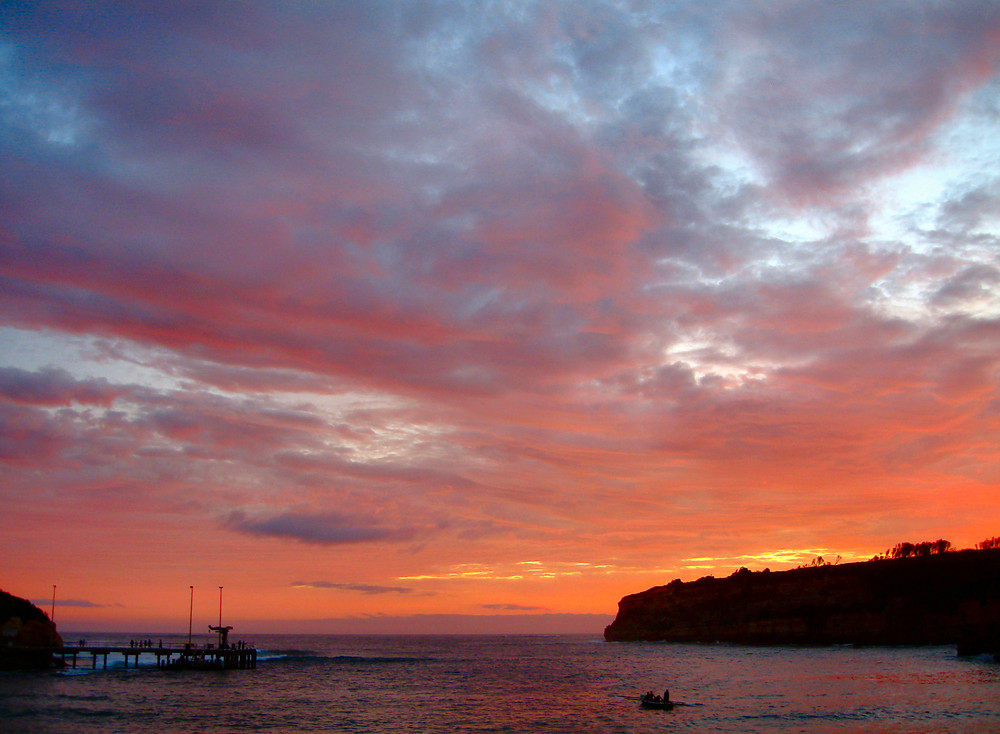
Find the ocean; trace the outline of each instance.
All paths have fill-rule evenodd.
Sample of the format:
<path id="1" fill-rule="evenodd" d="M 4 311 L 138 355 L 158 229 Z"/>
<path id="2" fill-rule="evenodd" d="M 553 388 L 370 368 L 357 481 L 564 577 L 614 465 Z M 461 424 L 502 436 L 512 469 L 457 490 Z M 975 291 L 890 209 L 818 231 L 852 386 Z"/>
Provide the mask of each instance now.
<path id="1" fill-rule="evenodd" d="M 206 671 L 157 670 L 153 656 L 126 670 L 121 660 L 109 659 L 109 668 L 68 670 L 36 673 L 0 672 L 0 731 L 9 734 L 88 734 L 267 732 L 339 732 L 360 734 L 473 732 L 638 734 L 648 732 L 818 733 L 847 732 L 917 734 L 1000 733 L 1000 664 L 988 660 L 958 658 L 951 647 L 889 648 L 810 648 L 605 642 L 597 636 L 321 636 L 256 635 L 244 637 L 261 651 L 256 670 Z M 649 689 L 661 694 L 668 686 L 672 700 L 685 704 L 668 711 L 641 709 L 635 697 Z M 85 634 L 89 644 L 128 644 L 135 636 Z M 187 636 L 146 635 L 157 642 L 184 642 Z"/>

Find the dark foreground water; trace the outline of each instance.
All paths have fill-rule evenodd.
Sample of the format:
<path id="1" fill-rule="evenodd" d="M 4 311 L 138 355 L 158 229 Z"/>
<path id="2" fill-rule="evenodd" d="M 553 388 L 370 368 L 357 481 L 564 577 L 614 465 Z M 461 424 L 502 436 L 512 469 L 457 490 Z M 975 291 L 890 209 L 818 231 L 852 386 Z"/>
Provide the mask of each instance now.
<path id="1" fill-rule="evenodd" d="M 252 640 L 263 653 L 256 671 L 173 672 L 141 667 L 47 673 L 0 673 L 0 733 L 59 734 L 165 732 L 353 732 L 366 734 L 472 732 L 630 733 L 653 732 L 808 732 L 923 733 L 1000 732 L 1000 663 L 957 658 L 953 648 L 759 648 L 606 642 L 581 636 L 503 637 L 401 637 L 257 636 Z M 690 704 L 667 711 L 644 711 L 628 696 L 669 686 L 673 699 Z M 89 635 L 88 642 L 128 644 L 129 637 Z"/>

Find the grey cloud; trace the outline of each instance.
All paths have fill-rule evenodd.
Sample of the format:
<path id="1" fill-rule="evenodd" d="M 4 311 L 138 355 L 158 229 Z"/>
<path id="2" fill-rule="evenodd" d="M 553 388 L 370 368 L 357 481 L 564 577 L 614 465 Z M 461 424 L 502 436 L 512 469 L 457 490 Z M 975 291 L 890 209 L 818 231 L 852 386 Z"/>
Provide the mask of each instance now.
<path id="1" fill-rule="evenodd" d="M 80 599 L 62 599 L 56 598 L 56 608 L 64 607 L 96 609 L 100 608 L 119 607 L 123 607 L 121 603 L 109 604 L 102 604 Z M 33 600 L 32 603 L 43 609 L 49 609 L 52 603 L 52 598 L 40 600 Z"/>
<path id="2" fill-rule="evenodd" d="M 720 49 L 724 65 L 720 78 L 728 85 L 717 100 L 728 127 L 773 177 L 776 184 L 792 197 L 821 198 L 908 165 L 925 149 L 927 137 L 941 117 L 951 112 L 973 78 L 984 75 L 992 37 L 1000 24 L 1000 7 L 970 14 L 971 5 L 929 5 L 909 3 L 792 3 L 742 4 Z"/>
<path id="3" fill-rule="evenodd" d="M 114 386 L 102 379 L 77 380 L 64 370 L 57 368 L 47 368 L 37 372 L 28 371 L 16 368 L 0 368 L 0 397 L 16 403 L 43 405 L 62 405 L 74 402 L 85 404 L 107 405 L 129 390 L 120 386 Z"/>
<path id="4" fill-rule="evenodd" d="M 379 585 L 361 584 L 340 583 L 325 581 L 314 581 L 310 582 L 300 581 L 295 581 L 290 586 L 303 588 L 301 587 L 338 590 L 356 592 L 367 595 L 397 594 L 407 594 L 412 593 L 413 589 L 408 587 L 384 586 Z"/>
<path id="5" fill-rule="evenodd" d="M 991 297 L 995 293 L 1000 282 L 1000 269 L 985 265 L 973 265 L 963 269 L 941 287 L 933 296 L 933 301 L 939 305 L 950 305 L 956 303 L 965 303 Z"/>
<path id="6" fill-rule="evenodd" d="M 231 530 L 255 536 L 292 539 L 307 543 L 326 545 L 352 544 L 385 541 L 399 541 L 412 539 L 416 533 L 414 529 L 405 527 L 389 528 L 377 524 L 369 520 L 348 517 L 337 513 L 289 513 L 260 518 L 252 518 L 241 512 L 236 512 L 224 519 L 224 525 Z"/>
<path id="7" fill-rule="evenodd" d="M 939 218 L 940 226 L 947 230 L 962 233 L 973 232 L 983 225 L 1000 221 L 1000 178 L 988 184 L 976 187 L 959 195 L 953 196 L 943 205 Z"/>

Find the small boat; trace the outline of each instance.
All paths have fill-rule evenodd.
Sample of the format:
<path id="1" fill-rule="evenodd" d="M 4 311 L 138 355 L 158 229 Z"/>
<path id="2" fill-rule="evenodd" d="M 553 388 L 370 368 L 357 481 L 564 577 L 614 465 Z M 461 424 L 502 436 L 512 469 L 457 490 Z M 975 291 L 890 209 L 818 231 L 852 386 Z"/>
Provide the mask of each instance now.
<path id="1" fill-rule="evenodd" d="M 674 703 L 668 699 L 669 700 L 664 700 L 659 697 L 653 697 L 646 694 L 639 698 L 641 708 L 651 709 L 668 710 L 673 709 Z"/>

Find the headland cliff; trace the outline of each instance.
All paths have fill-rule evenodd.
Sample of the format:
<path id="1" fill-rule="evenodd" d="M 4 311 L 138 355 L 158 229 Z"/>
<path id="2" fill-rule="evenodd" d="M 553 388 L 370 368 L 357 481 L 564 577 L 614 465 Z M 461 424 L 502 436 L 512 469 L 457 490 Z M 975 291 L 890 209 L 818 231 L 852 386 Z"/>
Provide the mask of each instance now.
<path id="1" fill-rule="evenodd" d="M 615 621 L 604 630 L 607 641 L 727 642 L 749 644 L 959 645 L 959 652 L 1000 652 L 1000 549 L 949 552 L 930 556 L 801 568 L 780 572 L 740 570 L 725 578 L 706 577 L 686 584 L 679 580 L 622 598 Z"/>
<path id="2" fill-rule="evenodd" d="M 61 647 L 63 643 L 55 625 L 43 611 L 29 601 L 0 590 L 0 669 L 46 668 L 53 664 L 52 648 Z"/>

